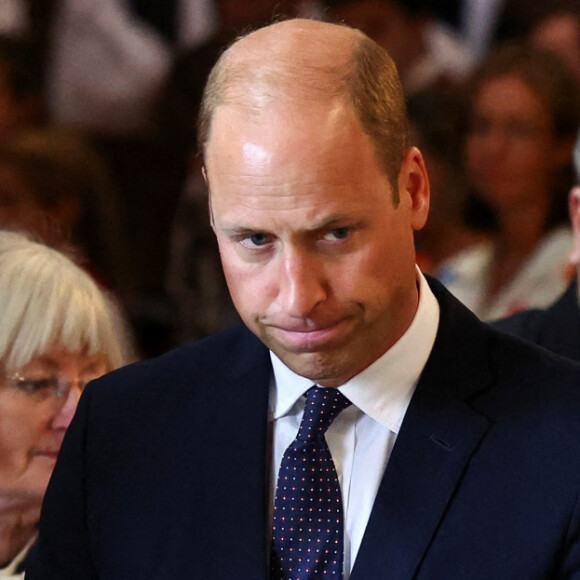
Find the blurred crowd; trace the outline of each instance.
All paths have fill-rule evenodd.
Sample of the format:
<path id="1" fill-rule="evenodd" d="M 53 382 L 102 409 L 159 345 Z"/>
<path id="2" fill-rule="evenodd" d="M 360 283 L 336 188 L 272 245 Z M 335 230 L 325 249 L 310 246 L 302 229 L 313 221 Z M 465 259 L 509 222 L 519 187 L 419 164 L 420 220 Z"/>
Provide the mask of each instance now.
<path id="1" fill-rule="evenodd" d="M 572 161 L 580 120 L 580 0 L 251 0 L 12 0 L 0 2 L 0 229 L 23 229 L 54 248 L 66 250 L 112 299 L 126 340 L 126 359 L 147 358 L 238 322 L 225 285 L 210 224 L 207 197 L 195 140 L 197 111 L 206 77 L 224 47 L 241 33 L 276 19 L 298 16 L 343 22 L 359 28 L 389 51 L 400 72 L 407 95 L 412 141 L 423 151 L 431 180 L 432 206 L 428 226 L 417 235 L 418 261 L 423 271 L 438 277 L 479 316 L 490 321 L 526 308 L 547 306 L 564 291 L 575 272 L 569 260 L 573 240 L 567 216 L 567 194 L 575 180 Z"/>

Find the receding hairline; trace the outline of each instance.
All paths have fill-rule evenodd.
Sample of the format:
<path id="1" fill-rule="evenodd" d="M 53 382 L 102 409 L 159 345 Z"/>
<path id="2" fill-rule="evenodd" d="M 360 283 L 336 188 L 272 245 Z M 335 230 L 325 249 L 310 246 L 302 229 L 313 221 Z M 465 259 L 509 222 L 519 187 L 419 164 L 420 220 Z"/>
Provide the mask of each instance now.
<path id="1" fill-rule="evenodd" d="M 294 19 L 276 23 L 257 30 L 239 39 L 223 53 L 210 75 L 207 86 L 218 89 L 204 98 L 204 108 L 200 116 L 199 143 L 202 152 L 209 138 L 210 127 L 213 116 L 218 107 L 228 104 L 248 110 L 259 110 L 267 100 L 283 100 L 295 104 L 301 100 L 306 102 L 315 99 L 328 102 L 339 97 L 347 98 L 346 80 L 353 68 L 358 46 L 367 37 L 359 31 L 343 25 L 304 19 Z"/>
<path id="2" fill-rule="evenodd" d="M 362 32 L 344 25 L 301 19 L 295 19 L 274 24 L 251 33 L 235 42 L 220 58 L 209 76 L 201 105 L 198 129 L 198 143 L 201 154 L 205 157 L 216 111 L 225 105 L 241 109 L 248 119 L 261 113 L 268 104 L 288 104 L 293 107 L 310 107 L 316 103 L 326 107 L 340 102 L 352 108 L 363 130 L 373 141 L 378 162 L 392 184 L 394 204 L 398 206 L 398 177 L 404 154 L 410 144 L 403 89 L 394 63 L 386 52 Z"/>
<path id="3" fill-rule="evenodd" d="M 354 51 L 361 40 L 367 37 L 361 32 L 346 25 L 299 18 L 282 21 L 256 30 L 238 39 L 224 52 L 220 60 L 225 64 L 234 64 L 238 61 L 252 61 L 258 63 L 260 69 L 266 68 L 270 62 L 277 70 L 279 62 L 286 66 L 292 61 L 298 67 L 333 65 L 350 60 Z"/>

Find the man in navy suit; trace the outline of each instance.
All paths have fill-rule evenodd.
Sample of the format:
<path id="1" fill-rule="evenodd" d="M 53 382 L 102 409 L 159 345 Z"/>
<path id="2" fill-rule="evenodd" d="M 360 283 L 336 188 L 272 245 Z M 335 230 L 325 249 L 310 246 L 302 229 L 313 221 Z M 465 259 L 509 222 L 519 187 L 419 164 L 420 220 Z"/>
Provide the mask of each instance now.
<path id="1" fill-rule="evenodd" d="M 580 368 L 482 324 L 435 281 L 427 281 L 415 266 L 413 235 L 426 221 L 430 188 L 421 152 L 409 145 L 403 96 L 393 63 L 375 43 L 349 27 L 292 19 L 258 30 L 236 42 L 219 60 L 206 89 L 199 132 L 210 195 L 211 216 L 232 298 L 246 325 L 106 376 L 87 387 L 64 443 L 44 504 L 38 544 L 27 570 L 27 580 L 268 579 L 276 477 L 285 449 L 296 435 L 310 387 L 337 389 L 353 403 L 340 413 L 325 435 L 340 483 L 343 519 L 343 578 L 353 580 L 580 578 Z"/>

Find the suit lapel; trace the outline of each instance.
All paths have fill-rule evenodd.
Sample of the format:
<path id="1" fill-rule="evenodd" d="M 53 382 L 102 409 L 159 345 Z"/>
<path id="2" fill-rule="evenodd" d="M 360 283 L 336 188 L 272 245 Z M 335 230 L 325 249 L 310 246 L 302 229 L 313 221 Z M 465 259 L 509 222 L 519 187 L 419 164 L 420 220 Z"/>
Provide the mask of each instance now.
<path id="1" fill-rule="evenodd" d="M 433 536 L 441 521 L 472 455 L 489 427 L 489 421 L 470 407 L 466 400 L 468 396 L 486 387 L 492 379 L 488 364 L 485 360 L 487 335 L 478 321 L 436 284 L 433 288 L 441 306 L 441 318 L 436 342 L 405 417 L 381 484 L 351 576 L 351 580 L 372 580 L 387 577 L 391 580 L 408 580 L 414 577 Z"/>
<path id="2" fill-rule="evenodd" d="M 391 580 L 408 580 L 414 577 L 416 571 L 470 458 L 488 427 L 487 419 L 473 413 L 459 403 L 453 404 L 443 413 L 432 412 L 428 398 L 420 396 L 409 409 L 379 490 L 358 556 L 350 580 L 370 580 L 387 577 Z"/>

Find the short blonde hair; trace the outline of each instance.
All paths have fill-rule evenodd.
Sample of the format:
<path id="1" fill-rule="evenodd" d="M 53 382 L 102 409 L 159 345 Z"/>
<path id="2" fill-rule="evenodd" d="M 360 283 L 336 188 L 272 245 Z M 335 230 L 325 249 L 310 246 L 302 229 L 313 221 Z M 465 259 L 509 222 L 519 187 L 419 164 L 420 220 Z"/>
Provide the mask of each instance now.
<path id="1" fill-rule="evenodd" d="M 107 360 L 110 370 L 125 364 L 120 341 L 116 334 L 112 311 L 107 298 L 90 276 L 63 253 L 31 240 L 25 234 L 0 230 L 0 342 L 0 363 L 6 372 L 14 372 L 56 344 L 74 352 L 84 350 L 89 354 L 103 354 Z"/>

